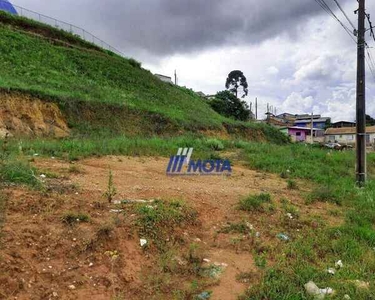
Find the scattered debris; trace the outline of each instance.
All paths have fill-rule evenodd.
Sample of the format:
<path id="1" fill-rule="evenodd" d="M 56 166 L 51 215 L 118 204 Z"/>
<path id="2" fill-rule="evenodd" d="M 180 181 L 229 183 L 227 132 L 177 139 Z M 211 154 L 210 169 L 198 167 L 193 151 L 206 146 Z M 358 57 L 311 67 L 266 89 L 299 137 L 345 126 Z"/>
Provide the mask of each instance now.
<path id="1" fill-rule="evenodd" d="M 218 279 L 223 271 L 225 267 L 218 263 L 214 263 L 206 268 L 205 269 L 203 273 L 206 276 L 211 278 Z"/>
<path id="2" fill-rule="evenodd" d="M 147 244 L 147 240 L 145 239 L 140 239 L 140 243 L 141 247 L 143 247 Z"/>
<path id="3" fill-rule="evenodd" d="M 343 268 L 343 264 L 341 260 L 339 260 L 335 263 L 335 267 L 338 268 Z"/>
<path id="4" fill-rule="evenodd" d="M 91 261 L 89 264 L 89 267 L 92 267 L 94 265 Z"/>
<path id="5" fill-rule="evenodd" d="M 201 239 L 197 238 L 195 238 L 194 241 L 197 242 L 201 242 Z"/>
<path id="6" fill-rule="evenodd" d="M 209 259 L 205 258 L 204 257 L 203 262 L 209 263 L 211 261 Z"/>
<path id="7" fill-rule="evenodd" d="M 211 296 L 212 292 L 205 291 L 203 292 L 196 297 L 196 299 L 201 300 L 207 300 L 211 298 Z"/>
<path id="8" fill-rule="evenodd" d="M 304 285 L 306 291 L 308 295 L 314 296 L 314 299 L 319 300 L 320 300 L 324 299 L 326 295 L 332 295 L 334 294 L 334 290 L 333 289 L 328 287 L 323 289 L 320 289 L 313 281 L 309 281 L 308 283 Z"/>
<path id="9" fill-rule="evenodd" d="M 255 229 L 254 228 L 253 225 L 248 222 L 246 222 L 246 226 L 251 230 Z"/>
<path id="10" fill-rule="evenodd" d="M 58 293 L 57 292 L 53 292 L 52 295 L 54 297 L 58 297 Z"/>
<path id="11" fill-rule="evenodd" d="M 76 289 L 75 285 L 70 285 L 67 287 L 71 290 L 75 290 Z"/>
<path id="12" fill-rule="evenodd" d="M 142 203 L 151 203 L 155 202 L 155 199 L 148 200 L 138 199 L 140 200 L 132 199 L 128 199 L 124 200 L 119 200 L 115 201 L 115 203 L 120 204 L 125 204 Z"/>
<path id="13" fill-rule="evenodd" d="M 44 179 L 47 177 L 45 174 L 41 174 L 40 177 Z"/>
<path id="14" fill-rule="evenodd" d="M 333 268 L 329 268 L 327 269 L 327 273 L 328 273 L 332 275 L 334 275 L 336 272 L 337 271 Z"/>
<path id="15" fill-rule="evenodd" d="M 285 241 L 289 241 L 290 239 L 288 235 L 281 233 L 279 233 L 276 237 L 280 239 L 281 240 Z"/>
<path id="16" fill-rule="evenodd" d="M 351 298 L 348 294 L 345 294 L 343 298 L 343 299 L 348 300 L 352 299 Z"/>
<path id="17" fill-rule="evenodd" d="M 260 232 L 256 232 L 255 236 L 258 238 L 260 237 Z"/>
<path id="18" fill-rule="evenodd" d="M 289 219 L 293 219 L 293 215 L 291 213 L 287 213 L 286 215 Z"/>
<path id="19" fill-rule="evenodd" d="M 111 209 L 110 212 L 117 213 L 119 213 L 123 211 L 122 209 Z"/>

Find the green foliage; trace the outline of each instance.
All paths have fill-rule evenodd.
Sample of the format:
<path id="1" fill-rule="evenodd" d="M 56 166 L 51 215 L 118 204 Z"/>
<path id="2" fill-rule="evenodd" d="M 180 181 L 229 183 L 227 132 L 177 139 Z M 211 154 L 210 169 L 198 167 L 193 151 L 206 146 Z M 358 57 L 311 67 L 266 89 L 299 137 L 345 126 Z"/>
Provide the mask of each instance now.
<path id="1" fill-rule="evenodd" d="M 266 193 L 262 193 L 258 195 L 251 195 L 239 201 L 239 208 L 240 210 L 249 211 L 263 211 L 264 209 L 263 204 L 271 202 L 271 198 L 270 194 Z"/>
<path id="2" fill-rule="evenodd" d="M 295 181 L 291 179 L 290 178 L 287 182 L 287 188 L 291 190 L 294 190 L 298 189 L 298 185 L 297 185 L 296 181 Z"/>
<path id="3" fill-rule="evenodd" d="M 165 252 L 168 239 L 172 243 L 174 238 L 181 238 L 179 237 L 174 237 L 175 230 L 185 224 L 193 224 L 196 222 L 197 212 L 185 204 L 184 202 L 176 200 L 172 201 L 159 201 L 159 200 L 152 203 L 152 205 L 145 205 L 143 204 L 138 206 L 137 211 L 138 217 L 137 222 L 140 232 L 140 236 L 145 237 L 152 240 L 158 249 Z"/>
<path id="4" fill-rule="evenodd" d="M 114 197 L 117 193 L 116 187 L 114 185 L 113 178 L 113 174 L 111 168 L 109 171 L 108 183 L 106 192 L 102 195 L 109 201 L 107 202 L 111 203 Z"/>
<path id="5" fill-rule="evenodd" d="M 81 222 L 88 222 L 90 221 L 90 217 L 88 214 L 82 213 L 81 213 L 68 212 L 64 213 L 61 219 L 62 219 L 62 221 L 70 225 L 73 225 L 74 223 Z"/>
<path id="6" fill-rule="evenodd" d="M 96 103 L 104 103 L 108 105 L 116 105 L 143 112 L 156 113 L 187 128 L 220 128 L 224 118 L 214 112 L 204 100 L 194 93 L 188 93 L 172 85 L 165 84 L 148 71 L 141 68 L 138 62 L 113 55 L 109 55 L 96 51 L 84 51 L 78 48 L 63 47 L 32 35 L 16 31 L 0 24 L 0 51 L 2 55 L 0 62 L 0 88 L 25 91 L 40 97 L 55 100 L 62 106 L 80 101 Z"/>
<path id="7" fill-rule="evenodd" d="M 238 95 L 238 90 L 241 86 L 243 90 L 243 94 L 242 98 L 243 98 L 248 95 L 248 85 L 247 80 L 242 71 L 238 70 L 233 70 L 235 71 L 230 72 L 227 77 L 225 87 L 234 94 L 237 99 Z"/>
<path id="8" fill-rule="evenodd" d="M 246 102 L 239 99 L 234 95 L 228 91 L 222 91 L 217 93 L 214 99 L 209 102 L 213 110 L 226 117 L 235 119 L 236 120 L 245 121 L 249 120 L 250 111 Z"/>
<path id="9" fill-rule="evenodd" d="M 35 175 L 36 169 L 30 166 L 30 164 L 22 160 L 10 159 L 0 164 L 0 177 L 2 182 L 4 182 L 28 185 L 34 187 L 41 187 L 41 183 Z"/>
<path id="10" fill-rule="evenodd" d="M 225 146 L 224 146 L 223 142 L 217 139 L 208 139 L 206 142 L 207 146 L 211 148 L 211 149 L 216 151 L 220 151 L 224 150 Z"/>

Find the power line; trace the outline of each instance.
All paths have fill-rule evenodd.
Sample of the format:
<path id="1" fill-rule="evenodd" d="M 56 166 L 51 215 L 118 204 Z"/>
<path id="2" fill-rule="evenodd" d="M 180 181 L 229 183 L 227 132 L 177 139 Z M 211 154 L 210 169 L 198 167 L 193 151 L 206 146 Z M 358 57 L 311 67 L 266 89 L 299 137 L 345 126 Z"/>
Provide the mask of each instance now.
<path id="1" fill-rule="evenodd" d="M 371 15 L 367 14 L 366 15 L 370 28 L 369 27 L 370 32 L 370 36 L 372 36 L 375 42 L 375 35 L 373 30 L 374 26 L 373 28 L 371 20 L 370 17 L 370 16 Z"/>
<path id="2" fill-rule="evenodd" d="M 352 22 L 348 16 L 342 8 L 338 1 L 336 0 L 334 0 L 334 1 L 343 14 L 350 24 L 352 26 L 353 30 L 357 30 L 356 29 Z"/>
<path id="3" fill-rule="evenodd" d="M 338 22 L 344 29 L 349 35 L 353 41 L 357 44 L 357 42 L 354 37 L 354 33 L 338 18 L 325 1 L 326 0 L 315 0 L 315 2 L 317 2 L 325 12 L 326 12 Z"/>
<path id="4" fill-rule="evenodd" d="M 367 57 L 366 61 L 370 70 L 371 73 L 375 81 L 375 63 L 370 51 L 369 52 L 370 47 L 366 44 Z"/>

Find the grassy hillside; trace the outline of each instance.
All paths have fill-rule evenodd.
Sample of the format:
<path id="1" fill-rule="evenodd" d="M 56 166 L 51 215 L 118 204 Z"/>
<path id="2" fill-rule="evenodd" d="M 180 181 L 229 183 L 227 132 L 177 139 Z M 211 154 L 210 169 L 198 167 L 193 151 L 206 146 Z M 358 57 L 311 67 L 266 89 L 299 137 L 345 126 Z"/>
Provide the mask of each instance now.
<path id="1" fill-rule="evenodd" d="M 259 124 L 237 122 L 223 117 L 213 111 L 205 101 L 190 90 L 162 82 L 133 59 L 126 59 L 89 43 L 71 34 L 34 21 L 0 12 L 0 89 L 21 91 L 45 100 L 57 102 L 66 115 L 70 126 L 82 132 L 89 132 L 108 127 L 112 130 L 127 128 L 126 133 L 134 129 L 137 134 L 158 134 L 170 130 L 177 134 L 183 131 L 215 130 L 243 134 L 243 129 L 256 132 L 247 135 L 251 138 L 273 141 L 285 141 L 281 134 L 265 125 Z M 136 128 L 146 128 L 140 131 Z"/>

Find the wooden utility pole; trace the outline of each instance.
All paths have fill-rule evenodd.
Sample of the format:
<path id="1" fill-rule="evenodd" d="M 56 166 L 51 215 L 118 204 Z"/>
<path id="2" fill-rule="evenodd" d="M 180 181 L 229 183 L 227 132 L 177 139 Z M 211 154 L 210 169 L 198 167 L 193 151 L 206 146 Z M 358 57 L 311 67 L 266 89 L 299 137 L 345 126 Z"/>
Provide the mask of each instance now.
<path id="1" fill-rule="evenodd" d="M 313 113 L 312 111 L 311 118 L 311 144 L 313 144 L 314 143 L 313 138 Z"/>
<path id="2" fill-rule="evenodd" d="M 257 121 L 258 118 L 258 106 L 257 97 L 255 100 L 255 117 Z"/>
<path id="3" fill-rule="evenodd" d="M 356 178 L 358 186 L 363 186 L 366 180 L 366 130 L 365 107 L 365 31 L 366 33 L 365 24 L 366 13 L 365 10 L 365 0 L 358 0 L 359 5 L 358 14 L 358 34 L 357 57 L 357 84 L 356 107 Z"/>
<path id="4" fill-rule="evenodd" d="M 175 85 L 177 85 L 177 71 L 176 69 L 174 74 L 175 80 Z"/>

